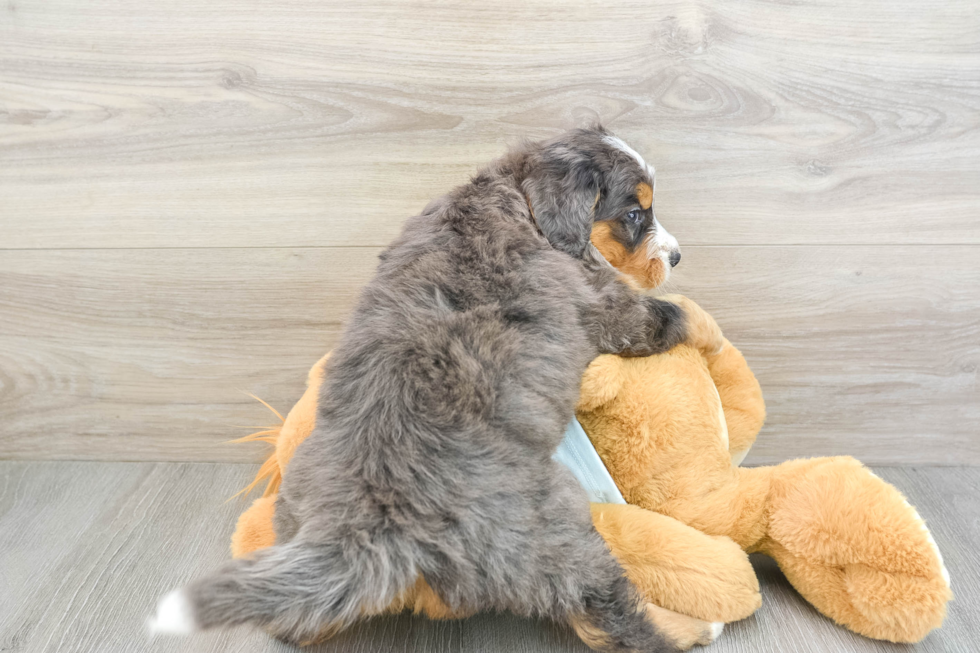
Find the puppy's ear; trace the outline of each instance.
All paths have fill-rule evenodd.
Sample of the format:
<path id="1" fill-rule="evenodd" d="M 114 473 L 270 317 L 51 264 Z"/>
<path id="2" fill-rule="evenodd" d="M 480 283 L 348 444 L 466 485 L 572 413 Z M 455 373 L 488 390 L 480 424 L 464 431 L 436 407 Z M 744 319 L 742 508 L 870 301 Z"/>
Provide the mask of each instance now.
<path id="1" fill-rule="evenodd" d="M 585 161 L 575 161 L 576 155 L 568 152 L 566 157 L 548 157 L 535 167 L 532 173 L 523 183 L 523 189 L 535 221 L 552 246 L 577 258 L 583 258 L 588 245 L 595 213 L 601 194 L 598 176 Z"/>
<path id="2" fill-rule="evenodd" d="M 576 407 L 577 411 L 592 411 L 606 404 L 617 396 L 622 388 L 623 380 L 622 358 L 615 355 L 607 354 L 600 356 L 593 360 L 582 376 L 579 401 Z"/>

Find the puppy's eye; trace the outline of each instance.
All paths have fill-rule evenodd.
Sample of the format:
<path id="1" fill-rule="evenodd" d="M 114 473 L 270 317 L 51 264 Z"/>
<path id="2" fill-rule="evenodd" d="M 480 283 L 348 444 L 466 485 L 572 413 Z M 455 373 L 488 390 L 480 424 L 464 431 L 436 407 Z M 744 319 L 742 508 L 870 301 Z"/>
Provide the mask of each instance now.
<path id="1" fill-rule="evenodd" d="M 627 220 L 633 224 L 637 224 L 642 221 L 642 212 L 635 209 L 630 211 L 627 215 Z"/>

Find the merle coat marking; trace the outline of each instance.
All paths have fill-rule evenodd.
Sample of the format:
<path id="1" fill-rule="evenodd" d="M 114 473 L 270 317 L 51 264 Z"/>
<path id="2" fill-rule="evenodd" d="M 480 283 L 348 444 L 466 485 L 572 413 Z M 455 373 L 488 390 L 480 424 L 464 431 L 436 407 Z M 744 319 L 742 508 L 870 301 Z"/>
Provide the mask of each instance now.
<path id="1" fill-rule="evenodd" d="M 204 628 L 250 622 L 300 642 L 384 609 L 421 575 L 446 604 L 458 611 L 506 610 L 573 623 L 590 645 L 610 650 L 666 651 L 668 643 L 646 617 L 642 602 L 592 525 L 586 495 L 568 471 L 551 458 L 576 405 L 581 375 L 592 358 L 601 353 L 644 355 L 665 350 L 684 337 L 684 317 L 675 305 L 636 294 L 588 245 L 593 221 L 618 219 L 636 205 L 634 188 L 651 173 L 612 143 L 604 130 L 595 127 L 515 149 L 408 221 L 401 236 L 383 253 L 375 277 L 365 288 L 328 365 L 315 431 L 298 449 L 283 480 L 276 509 L 277 544 L 250 559 L 233 561 L 184 589 L 194 625 Z"/>

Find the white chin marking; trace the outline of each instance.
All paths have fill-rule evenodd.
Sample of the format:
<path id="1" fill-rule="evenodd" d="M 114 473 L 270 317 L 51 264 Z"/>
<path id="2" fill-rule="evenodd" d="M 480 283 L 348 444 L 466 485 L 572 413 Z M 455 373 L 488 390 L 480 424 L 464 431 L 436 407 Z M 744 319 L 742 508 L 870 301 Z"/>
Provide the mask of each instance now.
<path id="1" fill-rule="evenodd" d="M 192 607 L 183 590 L 178 589 L 171 592 L 162 598 L 158 604 L 156 614 L 147 621 L 150 634 L 190 635 L 198 629 L 193 613 Z"/>
<path id="2" fill-rule="evenodd" d="M 651 260 L 659 260 L 662 266 L 663 272 L 663 277 L 661 283 L 665 282 L 669 279 L 672 270 L 669 259 L 670 252 L 661 248 L 657 241 L 659 240 L 655 234 L 653 237 L 648 237 L 647 242 L 647 258 Z"/>
<path id="3" fill-rule="evenodd" d="M 654 225 L 654 232 L 651 237 L 647 239 L 647 254 L 649 259 L 659 258 L 664 271 L 664 276 L 663 281 L 669 280 L 672 269 L 670 262 L 670 256 L 671 252 L 679 250 L 679 245 L 675 237 L 670 234 L 655 218 Z"/>
<path id="4" fill-rule="evenodd" d="M 662 250 L 673 251 L 679 249 L 679 244 L 676 238 L 668 232 L 658 220 L 654 217 L 655 229 L 656 227 L 655 237 L 653 242 L 656 247 Z"/>

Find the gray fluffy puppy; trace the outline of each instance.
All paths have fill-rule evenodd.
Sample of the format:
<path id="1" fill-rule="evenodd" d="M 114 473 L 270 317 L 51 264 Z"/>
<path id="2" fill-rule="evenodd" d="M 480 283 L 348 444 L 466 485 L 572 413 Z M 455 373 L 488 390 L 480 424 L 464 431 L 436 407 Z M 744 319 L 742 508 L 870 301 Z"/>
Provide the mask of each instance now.
<path id="1" fill-rule="evenodd" d="M 672 651 L 673 639 L 653 622 L 645 605 L 593 527 L 586 495 L 569 472 L 551 457 L 573 415 L 581 377 L 588 363 L 601 352 L 642 356 L 667 349 L 685 338 L 684 314 L 674 304 L 637 294 L 589 243 L 593 224 L 606 220 L 623 249 L 677 263 L 676 242 L 655 221 L 652 204 L 652 170 L 622 141 L 598 127 L 519 146 L 408 221 L 401 236 L 383 253 L 374 279 L 366 286 L 329 363 L 313 434 L 299 446 L 284 478 L 275 511 L 276 546 L 232 563 L 162 599 L 154 623 L 158 631 L 183 633 L 250 622 L 292 641 L 311 640 L 383 610 L 421 577 L 456 612 L 504 610 L 571 623 L 589 645 L 602 650 Z"/>

